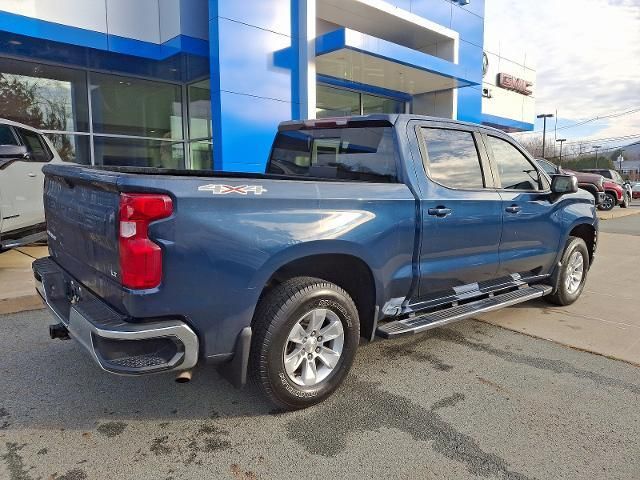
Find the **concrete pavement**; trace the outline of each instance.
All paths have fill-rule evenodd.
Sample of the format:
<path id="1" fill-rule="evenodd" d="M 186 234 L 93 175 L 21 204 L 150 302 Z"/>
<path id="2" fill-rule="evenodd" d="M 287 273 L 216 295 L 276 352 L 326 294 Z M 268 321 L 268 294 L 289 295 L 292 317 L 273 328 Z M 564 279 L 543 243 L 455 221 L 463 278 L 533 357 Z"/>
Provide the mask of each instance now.
<path id="1" fill-rule="evenodd" d="M 640 370 L 635 366 L 582 352 L 472 320 L 409 338 L 378 342 L 360 347 L 351 376 L 336 395 L 321 405 L 300 412 L 282 413 L 265 403 L 255 390 L 236 391 L 210 368 L 199 368 L 190 384 L 177 385 L 169 374 L 134 379 L 102 373 L 76 343 L 49 340 L 46 327 L 49 318 L 44 311 L 33 311 L 1 317 L 0 354 L 0 478 L 4 480 L 233 479 L 329 478 L 434 479 L 575 479 L 598 478 L 637 479 L 640 466 L 637 440 L 640 436 Z"/>
<path id="2" fill-rule="evenodd" d="M 34 289 L 33 276 L 31 265 L 34 259 L 48 255 L 46 247 L 39 247 L 24 247 L 0 253 L 0 314 L 10 313 L 43 308 L 42 301 Z"/>
<path id="3" fill-rule="evenodd" d="M 601 222 L 601 230 L 596 260 L 590 271 L 583 294 L 575 304 L 567 307 L 558 307 L 550 305 L 543 300 L 529 302 L 477 317 L 483 321 L 580 349 L 586 350 L 640 365 L 640 291 L 638 287 L 638 273 L 640 269 L 640 215 Z"/>

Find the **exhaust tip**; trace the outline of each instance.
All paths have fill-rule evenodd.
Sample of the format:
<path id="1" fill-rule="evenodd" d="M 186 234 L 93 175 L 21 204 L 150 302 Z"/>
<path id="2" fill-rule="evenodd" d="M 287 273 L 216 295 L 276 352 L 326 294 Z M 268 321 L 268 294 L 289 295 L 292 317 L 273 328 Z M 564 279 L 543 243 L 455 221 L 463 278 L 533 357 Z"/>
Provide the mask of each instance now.
<path id="1" fill-rule="evenodd" d="M 181 372 L 177 375 L 175 379 L 176 383 L 187 383 L 191 381 L 192 377 L 192 370 L 186 370 Z"/>

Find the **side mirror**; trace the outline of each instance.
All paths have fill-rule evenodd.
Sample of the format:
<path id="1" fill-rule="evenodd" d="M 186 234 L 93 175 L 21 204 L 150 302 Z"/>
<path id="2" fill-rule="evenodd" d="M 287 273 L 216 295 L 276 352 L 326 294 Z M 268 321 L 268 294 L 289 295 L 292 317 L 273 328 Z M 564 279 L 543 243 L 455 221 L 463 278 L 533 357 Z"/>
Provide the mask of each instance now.
<path id="1" fill-rule="evenodd" d="M 7 159 L 7 158 L 14 159 L 22 159 L 28 157 L 28 150 L 26 146 L 20 145 L 0 145 L 0 158 Z"/>
<path id="2" fill-rule="evenodd" d="M 0 170 L 1 170 L 9 166 L 13 162 L 21 160 L 25 160 L 29 158 L 29 154 L 28 150 L 26 146 L 10 145 L 0 145 Z"/>
<path id="3" fill-rule="evenodd" d="M 557 198 L 561 196 L 566 194 L 578 192 L 578 183 L 577 178 L 573 175 L 560 174 L 552 176 L 551 191 L 553 196 Z"/>

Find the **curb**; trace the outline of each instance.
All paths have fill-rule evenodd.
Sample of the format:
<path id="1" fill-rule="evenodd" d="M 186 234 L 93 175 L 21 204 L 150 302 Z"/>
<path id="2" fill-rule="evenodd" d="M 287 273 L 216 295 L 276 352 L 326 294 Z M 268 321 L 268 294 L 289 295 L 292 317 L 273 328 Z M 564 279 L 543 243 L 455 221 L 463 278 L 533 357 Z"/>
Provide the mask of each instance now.
<path id="1" fill-rule="evenodd" d="M 44 309 L 45 305 L 40 297 L 37 293 L 25 295 L 9 298 L 0 299 L 0 315 L 16 313 L 26 311 Z"/>
<path id="2" fill-rule="evenodd" d="M 610 212 L 604 212 L 598 211 L 597 215 L 599 219 L 604 221 L 607 220 L 617 219 L 640 214 L 640 210 L 621 210 L 623 211 L 618 211 L 614 213 Z"/>

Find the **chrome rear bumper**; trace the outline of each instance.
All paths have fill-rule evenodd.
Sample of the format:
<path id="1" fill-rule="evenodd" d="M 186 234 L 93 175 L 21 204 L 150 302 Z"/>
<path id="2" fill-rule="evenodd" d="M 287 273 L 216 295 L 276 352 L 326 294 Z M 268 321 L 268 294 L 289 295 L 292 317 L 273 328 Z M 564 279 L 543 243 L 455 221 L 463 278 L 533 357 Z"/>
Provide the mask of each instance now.
<path id="1" fill-rule="evenodd" d="M 72 337 L 79 341 L 103 369 L 112 373 L 127 375 L 137 375 L 165 371 L 190 369 L 197 363 L 199 347 L 198 337 L 186 323 L 177 319 L 138 323 L 127 321 L 127 317 L 117 312 L 77 282 L 50 258 L 44 258 L 34 261 L 33 267 L 36 289 L 56 319 L 66 327 Z"/>

